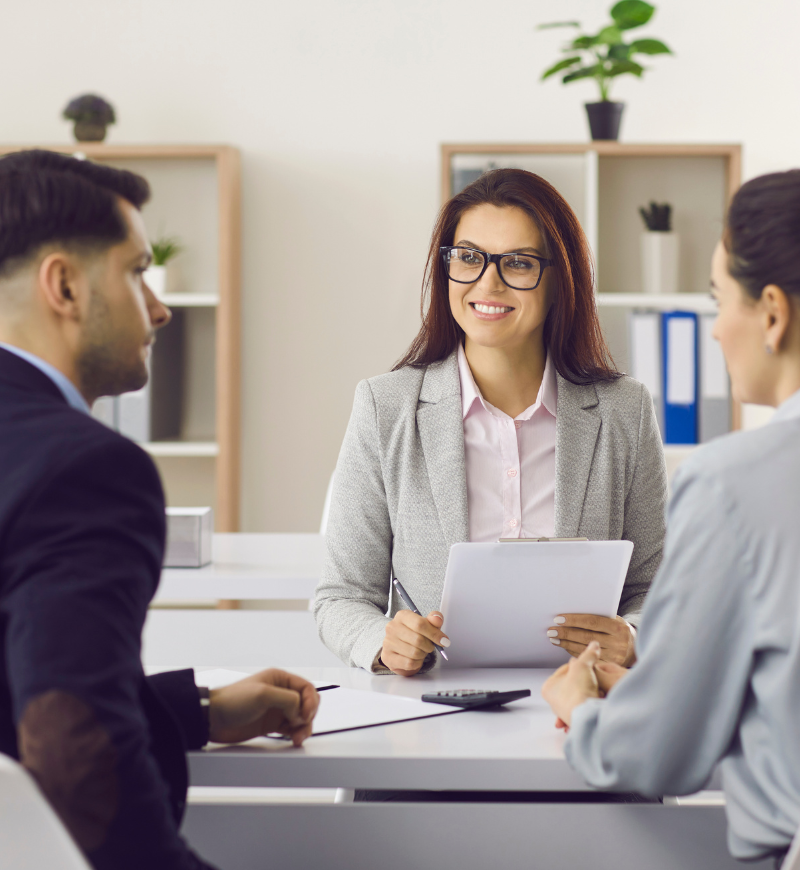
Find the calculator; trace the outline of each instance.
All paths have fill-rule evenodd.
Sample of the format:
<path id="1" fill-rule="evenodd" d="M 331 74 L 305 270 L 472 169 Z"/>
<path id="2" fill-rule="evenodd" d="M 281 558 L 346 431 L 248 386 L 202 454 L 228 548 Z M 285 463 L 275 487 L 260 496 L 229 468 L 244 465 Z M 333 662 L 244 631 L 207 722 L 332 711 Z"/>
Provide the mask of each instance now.
<path id="1" fill-rule="evenodd" d="M 423 694 L 420 699 L 424 702 L 436 703 L 469 709 L 499 706 L 531 695 L 531 691 L 527 689 L 508 691 L 480 690 L 475 689 L 462 689 Z"/>

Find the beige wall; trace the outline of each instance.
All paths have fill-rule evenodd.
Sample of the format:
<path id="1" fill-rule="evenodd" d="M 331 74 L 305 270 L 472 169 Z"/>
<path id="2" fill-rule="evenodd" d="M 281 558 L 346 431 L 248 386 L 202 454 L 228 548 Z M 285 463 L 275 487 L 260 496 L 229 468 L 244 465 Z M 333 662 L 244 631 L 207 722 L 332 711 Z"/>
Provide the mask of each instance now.
<path id="1" fill-rule="evenodd" d="M 244 160 L 243 530 L 302 531 L 315 529 L 357 380 L 385 371 L 402 352 L 416 330 L 419 286 L 430 229 L 438 204 L 438 144 L 443 141 L 571 141 L 587 137 L 581 102 L 594 98 L 593 85 L 538 84 L 538 74 L 555 56 L 564 34 L 534 32 L 536 22 L 574 18 L 595 26 L 610 3 L 593 0 L 286 0 L 74 0 L 70 4 L 29 0 L 5 5 L 0 60 L 0 140 L 8 142 L 68 142 L 70 129 L 58 116 L 67 99 L 86 90 L 100 91 L 116 105 L 120 121 L 110 136 L 114 142 L 228 142 L 242 148 Z M 793 0 L 767 0 L 755 8 L 748 0 L 664 0 L 649 33 L 669 41 L 679 56 L 653 59 L 644 82 L 620 82 L 615 95 L 629 103 L 622 133 L 627 141 L 743 141 L 746 176 L 797 164 L 800 118 L 796 110 L 795 36 L 800 28 L 800 5 Z"/>

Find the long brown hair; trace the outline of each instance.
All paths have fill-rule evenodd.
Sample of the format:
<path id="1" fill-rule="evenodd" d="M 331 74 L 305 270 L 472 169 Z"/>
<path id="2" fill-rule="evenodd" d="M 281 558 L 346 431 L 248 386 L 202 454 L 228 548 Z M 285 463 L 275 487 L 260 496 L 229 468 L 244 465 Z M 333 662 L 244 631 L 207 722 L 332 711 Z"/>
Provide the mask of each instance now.
<path id="1" fill-rule="evenodd" d="M 422 326 L 403 358 L 394 366 L 394 370 L 407 366 L 421 367 L 445 358 L 456 349 L 464 334 L 452 314 L 449 301 L 449 282 L 439 247 L 453 244 L 456 227 L 465 211 L 482 204 L 520 208 L 534 221 L 542 236 L 548 257 L 553 261 L 551 281 L 553 302 L 544 323 L 543 340 L 558 373 L 568 381 L 582 384 L 619 378 L 601 331 L 594 298 L 592 260 L 587 241 L 575 213 L 554 187 L 538 175 L 519 169 L 497 169 L 485 173 L 446 203 L 440 212 L 433 231 L 423 283 L 421 306 Z"/>

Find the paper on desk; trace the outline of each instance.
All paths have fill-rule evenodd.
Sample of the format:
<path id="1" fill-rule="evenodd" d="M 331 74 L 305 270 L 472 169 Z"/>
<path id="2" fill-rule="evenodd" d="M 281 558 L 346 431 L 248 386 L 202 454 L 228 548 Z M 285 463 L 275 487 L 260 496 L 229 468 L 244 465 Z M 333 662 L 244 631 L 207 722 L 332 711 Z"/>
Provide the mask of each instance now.
<path id="1" fill-rule="evenodd" d="M 371 727 L 416 719 L 425 718 L 463 712 L 461 709 L 423 702 L 415 699 L 364 690 L 356 690 L 339 687 L 320 694 L 320 706 L 313 724 L 313 736 Z"/>
<path id="2" fill-rule="evenodd" d="M 218 668 L 204 671 L 197 673 L 195 679 L 197 685 L 213 689 L 218 689 L 253 675 L 251 673 L 234 671 L 232 670 Z M 316 688 L 320 689 L 333 685 L 328 681 L 311 681 Z"/>

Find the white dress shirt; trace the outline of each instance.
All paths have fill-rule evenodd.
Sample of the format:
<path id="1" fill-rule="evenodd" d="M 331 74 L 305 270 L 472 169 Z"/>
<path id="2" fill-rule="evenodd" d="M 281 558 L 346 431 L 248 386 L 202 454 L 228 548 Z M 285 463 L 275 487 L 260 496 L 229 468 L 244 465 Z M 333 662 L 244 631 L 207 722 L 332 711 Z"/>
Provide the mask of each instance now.
<path id="1" fill-rule="evenodd" d="M 513 419 L 486 401 L 475 382 L 462 346 L 458 348 L 458 363 L 462 400 L 470 542 L 495 542 L 502 537 L 553 537 L 555 525 L 555 464 L 557 385 L 555 371 L 548 354 L 541 386 L 535 403 Z"/>

